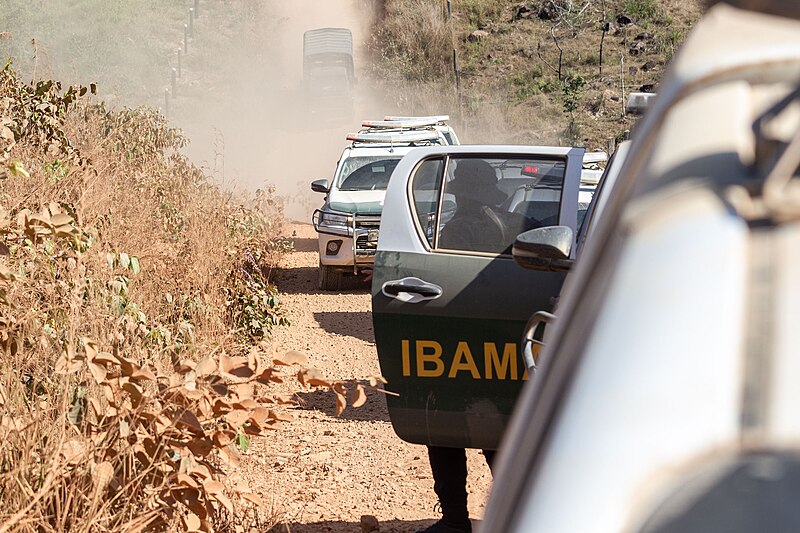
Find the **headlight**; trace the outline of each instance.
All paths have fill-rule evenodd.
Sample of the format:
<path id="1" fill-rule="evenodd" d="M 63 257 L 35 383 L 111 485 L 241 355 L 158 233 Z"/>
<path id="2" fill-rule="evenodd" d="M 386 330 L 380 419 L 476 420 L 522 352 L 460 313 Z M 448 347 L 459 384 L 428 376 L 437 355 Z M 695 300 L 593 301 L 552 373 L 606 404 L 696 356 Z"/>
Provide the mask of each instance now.
<path id="1" fill-rule="evenodd" d="M 344 215 L 331 213 L 322 211 L 318 211 L 318 225 L 317 230 L 338 235 L 347 236 L 351 236 L 351 217 Z"/>
<path id="2" fill-rule="evenodd" d="M 332 226 L 347 227 L 348 217 L 344 215 L 340 215 L 329 213 L 322 212 L 320 218 L 320 226 Z"/>

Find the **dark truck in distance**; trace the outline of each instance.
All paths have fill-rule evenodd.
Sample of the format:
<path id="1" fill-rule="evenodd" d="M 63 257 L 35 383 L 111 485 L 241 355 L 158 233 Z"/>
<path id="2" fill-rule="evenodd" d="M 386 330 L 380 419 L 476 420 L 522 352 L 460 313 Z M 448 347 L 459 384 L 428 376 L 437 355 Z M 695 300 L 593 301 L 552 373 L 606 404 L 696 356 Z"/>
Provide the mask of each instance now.
<path id="1" fill-rule="evenodd" d="M 308 105 L 309 118 L 328 120 L 348 120 L 352 118 L 354 102 L 353 90 L 356 81 L 354 70 L 352 32 L 347 28 L 320 28 L 304 32 L 303 53 L 303 83 Z"/>

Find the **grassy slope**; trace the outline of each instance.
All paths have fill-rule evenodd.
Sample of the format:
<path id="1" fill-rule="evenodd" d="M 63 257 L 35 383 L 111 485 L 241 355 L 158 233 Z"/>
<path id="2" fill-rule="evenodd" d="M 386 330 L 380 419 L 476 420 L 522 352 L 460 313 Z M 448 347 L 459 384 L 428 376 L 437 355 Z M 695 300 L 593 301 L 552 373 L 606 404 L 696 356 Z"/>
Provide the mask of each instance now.
<path id="1" fill-rule="evenodd" d="M 626 94 L 648 85 L 657 85 L 666 64 L 703 11 L 700 0 L 630 0 L 582 1 L 456 0 L 452 1 L 454 17 L 448 24 L 441 8 L 416 0 L 386 0 L 384 21 L 377 34 L 377 40 L 384 49 L 384 70 L 396 72 L 408 79 L 437 80 L 452 87 L 452 47 L 457 48 L 461 79 L 461 122 L 466 142 L 553 143 L 605 148 L 609 137 L 620 138 L 632 125 L 633 117 L 622 117 L 622 85 Z M 603 21 L 611 21 L 612 27 L 603 40 L 602 74 L 600 66 L 600 49 Z M 547 20 L 539 18 L 540 7 L 549 4 L 554 18 Z M 633 23 L 620 26 L 614 23 L 621 14 L 630 18 Z M 487 32 L 476 39 L 469 36 L 476 30 Z M 644 50 L 632 52 L 631 45 L 641 46 Z M 427 61 L 425 68 L 411 66 Z"/>

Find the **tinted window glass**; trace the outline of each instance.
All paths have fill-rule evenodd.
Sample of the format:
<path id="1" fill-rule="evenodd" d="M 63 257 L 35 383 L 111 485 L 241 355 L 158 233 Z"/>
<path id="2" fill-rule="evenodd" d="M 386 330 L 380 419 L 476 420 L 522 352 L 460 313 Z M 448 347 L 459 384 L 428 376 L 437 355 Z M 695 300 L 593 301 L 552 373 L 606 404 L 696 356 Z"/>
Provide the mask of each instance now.
<path id="1" fill-rule="evenodd" d="M 441 249 L 496 253 L 509 253 L 517 235 L 529 229 L 558 224 L 561 196 L 565 172 L 565 161 L 548 159 L 451 157 L 447 166 L 447 177 L 442 197 L 444 202 L 438 226 L 438 238 L 434 245 Z"/>
<path id="2" fill-rule="evenodd" d="M 429 159 L 421 163 L 415 171 L 412 183 L 412 194 L 415 210 L 419 224 L 428 243 L 432 246 L 440 188 L 443 165 L 443 159 Z"/>

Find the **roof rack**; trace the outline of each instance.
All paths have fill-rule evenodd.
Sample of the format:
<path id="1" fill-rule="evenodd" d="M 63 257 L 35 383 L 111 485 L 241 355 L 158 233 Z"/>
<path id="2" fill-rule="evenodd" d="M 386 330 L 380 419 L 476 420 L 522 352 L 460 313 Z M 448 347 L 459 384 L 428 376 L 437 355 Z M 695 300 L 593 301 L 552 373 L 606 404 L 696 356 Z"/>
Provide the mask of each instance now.
<path id="1" fill-rule="evenodd" d="M 398 116 L 388 115 L 384 117 L 384 121 L 432 121 L 434 125 L 440 124 L 446 122 L 450 120 L 450 115 L 426 116 Z"/>
<path id="2" fill-rule="evenodd" d="M 347 140 L 356 143 L 372 143 L 395 144 L 406 144 L 422 142 L 441 142 L 441 138 L 439 133 L 435 131 L 415 131 L 399 130 L 397 131 L 369 132 L 352 133 L 347 135 Z"/>
<path id="3" fill-rule="evenodd" d="M 401 120 L 397 119 L 387 120 L 378 120 L 362 121 L 362 127 L 372 129 L 421 129 L 438 125 L 442 122 L 434 119 L 438 117 L 425 118 L 409 119 L 405 119 Z"/>

